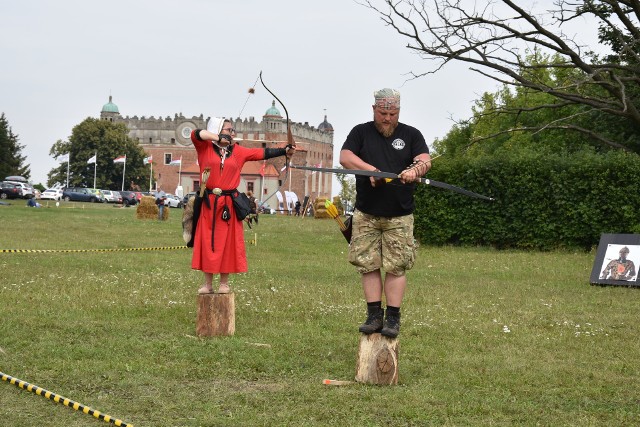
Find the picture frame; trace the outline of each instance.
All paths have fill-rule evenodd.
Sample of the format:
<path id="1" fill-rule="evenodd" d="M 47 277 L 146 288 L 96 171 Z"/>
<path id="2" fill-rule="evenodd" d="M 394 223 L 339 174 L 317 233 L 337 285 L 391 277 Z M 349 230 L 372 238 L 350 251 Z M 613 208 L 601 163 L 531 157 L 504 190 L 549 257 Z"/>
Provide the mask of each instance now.
<path id="1" fill-rule="evenodd" d="M 589 282 L 593 285 L 610 285 L 630 287 L 640 287 L 640 283 L 638 280 L 638 270 L 640 267 L 640 234 L 602 234 L 598 246 Z"/>

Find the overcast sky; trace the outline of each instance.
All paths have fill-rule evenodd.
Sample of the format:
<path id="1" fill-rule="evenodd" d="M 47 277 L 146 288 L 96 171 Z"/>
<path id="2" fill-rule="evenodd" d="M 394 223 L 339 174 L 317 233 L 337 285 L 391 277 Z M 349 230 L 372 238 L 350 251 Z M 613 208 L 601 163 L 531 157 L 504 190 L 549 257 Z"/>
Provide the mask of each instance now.
<path id="1" fill-rule="evenodd" d="M 402 96 L 401 121 L 421 129 L 428 143 L 446 134 L 453 124 L 450 118 L 463 119 L 470 116 L 472 103 L 483 92 L 497 90 L 496 83 L 481 76 L 461 64 L 451 64 L 437 74 L 407 82 L 407 72 L 426 70 L 429 64 L 406 48 L 407 41 L 382 22 L 375 12 L 350 0 L 271 0 L 180 0 L 112 0 L 105 2 L 78 0 L 21 0 L 0 2 L 0 53 L 0 112 L 4 112 L 27 157 L 33 182 L 46 184 L 46 175 L 58 163 L 47 154 L 57 140 L 68 140 L 73 127 L 88 117 L 97 117 L 110 94 L 123 116 L 170 116 L 174 114 L 237 117 L 247 99 L 247 91 L 255 82 L 261 69 L 266 84 L 285 103 L 293 122 L 308 122 L 317 128 L 326 114 L 334 129 L 334 156 L 336 164 L 342 143 L 352 126 L 372 119 L 373 91 L 384 87 L 399 89 Z M 242 114 L 242 118 L 252 116 L 259 120 L 271 104 L 272 98 L 258 83 Z M 334 195 L 340 190 L 334 182 Z"/>

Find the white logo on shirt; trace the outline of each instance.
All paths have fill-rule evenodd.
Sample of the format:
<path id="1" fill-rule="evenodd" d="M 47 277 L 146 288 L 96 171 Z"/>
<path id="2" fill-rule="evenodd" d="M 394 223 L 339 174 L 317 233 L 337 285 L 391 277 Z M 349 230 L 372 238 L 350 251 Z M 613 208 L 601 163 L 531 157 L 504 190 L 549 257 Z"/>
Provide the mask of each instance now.
<path id="1" fill-rule="evenodd" d="M 405 143 L 402 139 L 398 138 L 392 142 L 391 146 L 397 150 L 401 150 L 405 147 Z"/>

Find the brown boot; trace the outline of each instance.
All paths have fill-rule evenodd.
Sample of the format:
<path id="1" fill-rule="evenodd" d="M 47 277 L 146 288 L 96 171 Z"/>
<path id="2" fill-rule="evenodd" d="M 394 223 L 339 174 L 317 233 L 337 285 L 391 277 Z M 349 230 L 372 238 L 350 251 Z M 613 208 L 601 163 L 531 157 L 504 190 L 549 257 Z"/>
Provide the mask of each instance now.
<path id="1" fill-rule="evenodd" d="M 381 334 L 390 338 L 395 338 L 398 336 L 400 327 L 400 313 L 391 313 L 387 312 L 387 316 L 384 322 L 384 326 L 381 331 Z"/>
<path id="2" fill-rule="evenodd" d="M 367 307 L 368 315 L 366 320 L 361 326 L 360 324 L 359 330 L 361 333 L 368 334 L 376 333 L 381 331 L 383 326 L 384 310 L 380 307 Z"/>

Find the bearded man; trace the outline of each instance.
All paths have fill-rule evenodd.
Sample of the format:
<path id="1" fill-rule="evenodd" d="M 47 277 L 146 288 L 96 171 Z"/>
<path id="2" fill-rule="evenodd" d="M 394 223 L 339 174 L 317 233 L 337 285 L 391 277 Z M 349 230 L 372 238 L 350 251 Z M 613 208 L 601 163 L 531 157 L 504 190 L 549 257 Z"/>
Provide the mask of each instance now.
<path id="1" fill-rule="evenodd" d="M 369 334 L 378 332 L 394 339 L 400 332 L 400 308 L 407 284 L 406 272 L 412 268 L 415 260 L 415 245 L 413 231 L 414 194 L 416 183 L 430 168 L 431 164 L 428 146 L 421 132 L 415 128 L 399 122 L 400 94 L 396 90 L 385 88 L 374 93 L 373 121 L 357 125 L 351 130 L 342 147 L 340 155 L 340 164 L 348 169 L 391 172 L 399 175 L 399 182 L 360 176 L 356 176 L 356 201 L 352 221 L 353 227 L 348 259 L 361 275 L 361 281 L 367 306 L 367 319 L 359 328 L 360 333 Z M 383 292 L 386 300 L 386 319 L 382 305 Z"/>

